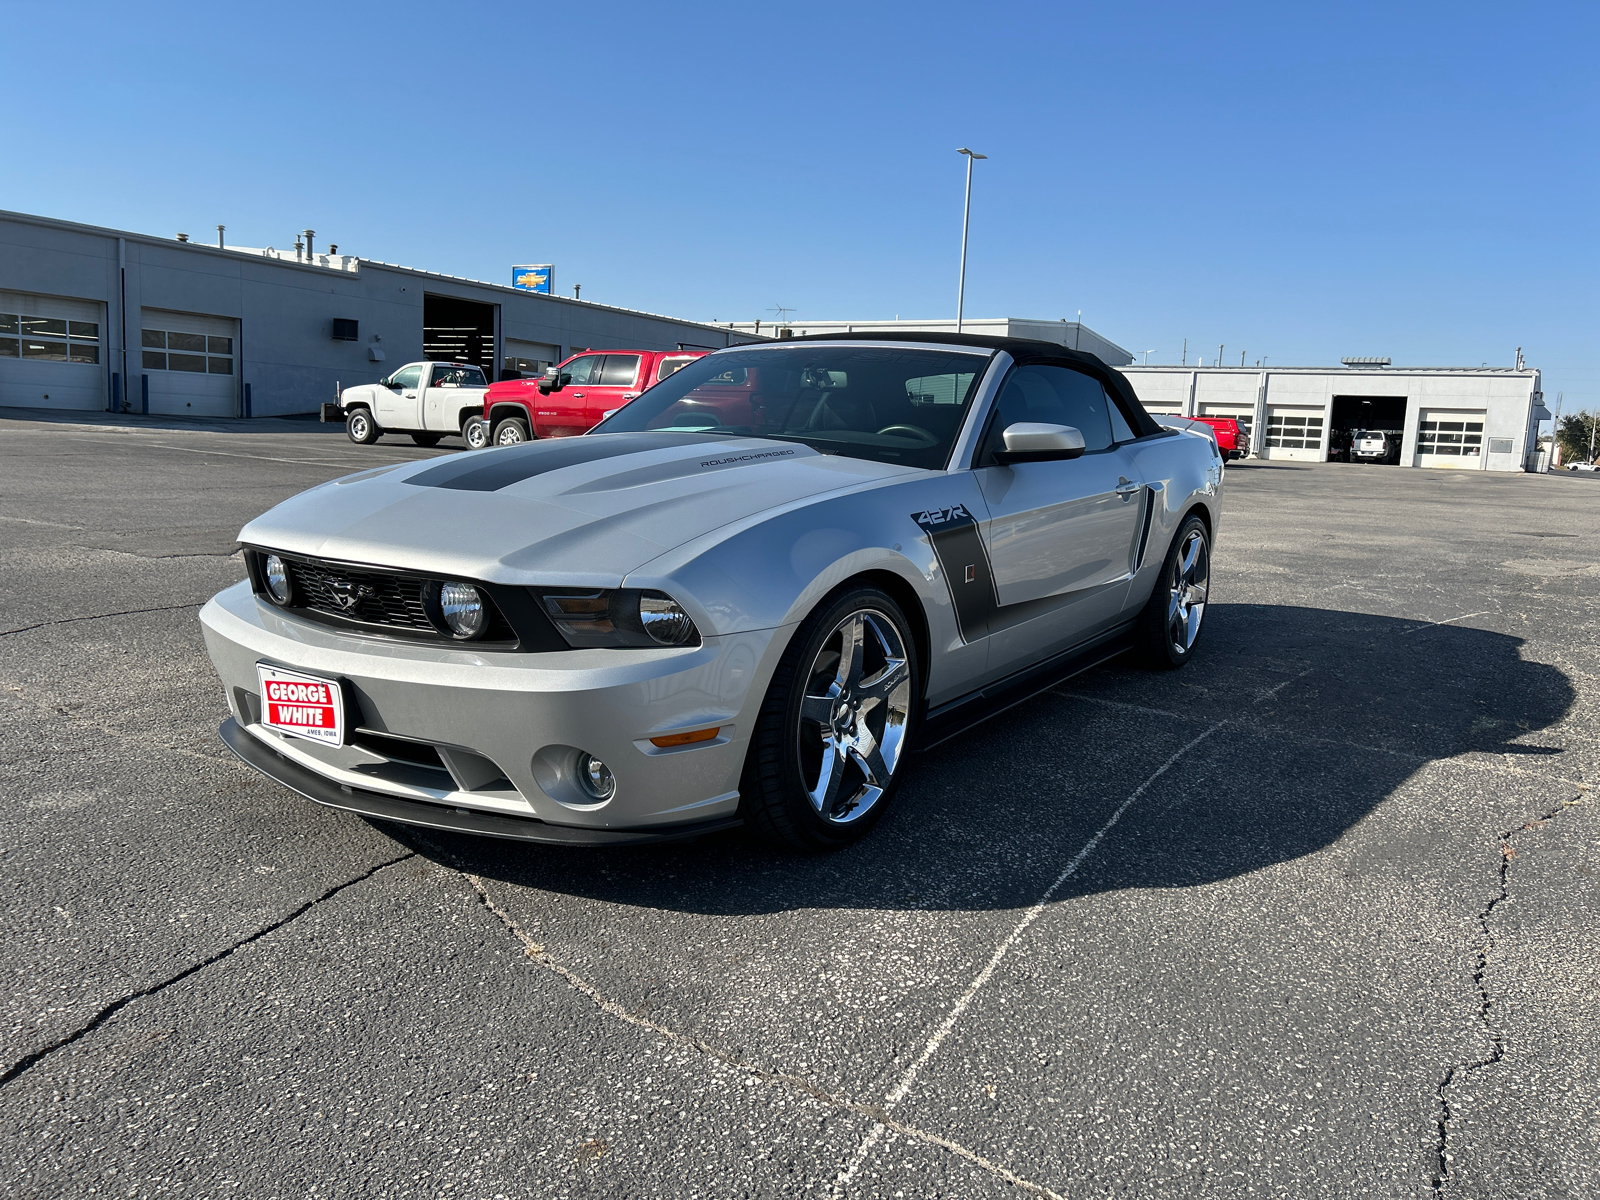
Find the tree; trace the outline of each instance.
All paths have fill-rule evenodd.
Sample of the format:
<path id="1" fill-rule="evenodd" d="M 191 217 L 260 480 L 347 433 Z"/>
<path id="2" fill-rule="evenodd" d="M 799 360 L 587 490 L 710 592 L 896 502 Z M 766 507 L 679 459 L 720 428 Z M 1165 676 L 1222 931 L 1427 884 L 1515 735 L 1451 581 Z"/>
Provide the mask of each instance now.
<path id="1" fill-rule="evenodd" d="M 1561 447 L 1563 463 L 1590 462 L 1592 455 L 1600 455 L 1600 419 L 1600 415 L 1585 412 L 1562 415 L 1556 438 Z"/>

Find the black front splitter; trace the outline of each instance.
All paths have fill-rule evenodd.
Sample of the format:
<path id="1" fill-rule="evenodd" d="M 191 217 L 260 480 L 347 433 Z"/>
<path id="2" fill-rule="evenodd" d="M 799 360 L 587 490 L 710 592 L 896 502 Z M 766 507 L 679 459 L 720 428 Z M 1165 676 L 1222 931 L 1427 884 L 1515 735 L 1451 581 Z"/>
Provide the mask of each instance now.
<path id="1" fill-rule="evenodd" d="M 737 816 L 663 827 L 612 830 L 556 825 L 529 817 L 521 817 L 398 798 L 370 790 L 351 788 L 332 782 L 285 757 L 243 729 L 231 716 L 218 728 L 222 742 L 248 766 L 318 804 L 369 817 L 440 830 L 571 847 L 614 847 L 683 840 L 736 827 L 743 823 Z"/>

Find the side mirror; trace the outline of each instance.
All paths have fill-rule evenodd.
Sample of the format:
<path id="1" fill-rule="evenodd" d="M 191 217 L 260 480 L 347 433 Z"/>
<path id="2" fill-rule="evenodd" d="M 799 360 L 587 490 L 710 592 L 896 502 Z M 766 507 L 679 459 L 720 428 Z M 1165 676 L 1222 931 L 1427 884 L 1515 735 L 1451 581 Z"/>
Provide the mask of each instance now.
<path id="1" fill-rule="evenodd" d="M 567 372 L 561 372 L 556 368 L 552 367 L 547 370 L 537 386 L 542 394 L 548 394 L 553 391 L 558 391 L 571 382 L 571 374 Z"/>
<path id="2" fill-rule="evenodd" d="M 1005 449 L 995 453 L 995 460 L 1004 466 L 1014 462 L 1063 460 L 1079 457 L 1085 450 L 1085 441 L 1081 432 L 1075 427 L 1032 422 L 1011 424 L 1004 430 L 1003 437 Z"/>
<path id="3" fill-rule="evenodd" d="M 382 380 L 382 385 L 391 390 L 399 391 L 401 385 L 392 377 Z"/>

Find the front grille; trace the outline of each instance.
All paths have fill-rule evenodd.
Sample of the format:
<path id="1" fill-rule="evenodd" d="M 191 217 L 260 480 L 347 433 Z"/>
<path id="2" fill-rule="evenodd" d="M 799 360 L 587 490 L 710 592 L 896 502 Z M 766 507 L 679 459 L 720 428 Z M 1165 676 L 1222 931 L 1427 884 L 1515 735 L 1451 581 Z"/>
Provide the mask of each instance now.
<path id="1" fill-rule="evenodd" d="M 401 575 L 361 571 L 342 567 L 332 567 L 305 560 L 287 560 L 291 581 L 306 608 L 333 616 L 387 626 L 433 632 L 434 627 L 427 614 L 424 599 L 425 579 Z M 341 592 L 354 601 L 344 606 L 338 598 Z"/>

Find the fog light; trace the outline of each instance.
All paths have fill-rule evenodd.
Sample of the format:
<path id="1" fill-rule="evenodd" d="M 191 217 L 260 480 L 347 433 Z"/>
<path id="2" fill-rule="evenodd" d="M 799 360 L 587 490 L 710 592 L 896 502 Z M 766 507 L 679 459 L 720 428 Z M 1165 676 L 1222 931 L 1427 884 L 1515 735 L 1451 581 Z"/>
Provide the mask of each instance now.
<path id="1" fill-rule="evenodd" d="M 487 623 L 487 616 L 482 597 L 476 588 L 466 584 L 448 582 L 441 585 L 439 595 L 441 614 L 452 635 L 462 639 L 474 638 L 483 632 Z"/>
<path id="2" fill-rule="evenodd" d="M 280 557 L 270 553 L 265 560 L 265 577 L 267 589 L 272 600 L 279 605 L 287 605 L 292 597 L 292 588 L 286 565 Z"/>
<path id="3" fill-rule="evenodd" d="M 608 767 L 600 760 L 587 753 L 581 753 L 578 759 L 578 778 L 580 785 L 585 792 L 597 800 L 608 800 L 615 792 L 615 779 Z"/>

